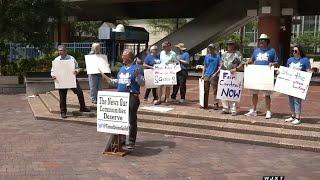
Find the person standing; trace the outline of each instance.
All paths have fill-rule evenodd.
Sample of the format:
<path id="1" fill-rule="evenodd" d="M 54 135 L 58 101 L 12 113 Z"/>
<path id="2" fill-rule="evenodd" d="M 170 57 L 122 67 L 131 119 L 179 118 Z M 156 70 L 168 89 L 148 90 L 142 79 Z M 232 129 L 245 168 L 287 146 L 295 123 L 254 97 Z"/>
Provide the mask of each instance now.
<path id="1" fill-rule="evenodd" d="M 227 52 L 225 52 L 222 56 L 222 63 L 221 69 L 224 70 L 228 70 L 232 73 L 234 73 L 239 70 L 242 66 L 242 57 L 241 53 L 237 50 L 237 45 L 235 41 L 230 39 L 226 42 L 227 46 Z M 223 106 L 222 113 L 223 114 L 227 114 L 231 113 L 234 117 L 237 113 L 237 103 L 238 102 L 234 101 L 221 100 Z"/>
<path id="2" fill-rule="evenodd" d="M 117 88 L 118 92 L 126 92 L 130 93 L 129 104 L 129 143 L 127 147 L 129 149 L 133 149 L 135 145 L 136 141 L 137 131 L 137 112 L 140 105 L 140 101 L 139 97 L 140 91 L 140 86 L 143 86 L 145 82 L 144 79 L 143 72 L 140 66 L 134 63 L 134 55 L 131 49 L 124 49 L 122 55 L 123 65 L 120 69 L 117 75 L 117 79 L 112 79 L 102 73 L 101 72 L 102 77 L 106 79 L 110 83 L 117 84 Z"/>
<path id="3" fill-rule="evenodd" d="M 297 45 L 294 45 L 292 53 L 293 53 L 293 57 L 289 58 L 286 65 L 287 65 L 287 67 L 297 70 L 303 71 L 312 72 L 310 63 L 309 58 L 307 58 L 301 46 Z M 301 119 L 300 114 L 301 116 L 302 103 L 302 99 L 295 97 L 289 95 L 289 105 L 291 113 L 291 117 L 286 119 L 285 122 L 290 122 L 294 125 L 300 124 L 301 123 Z"/>
<path id="4" fill-rule="evenodd" d="M 155 68 L 153 66 L 159 62 L 159 56 L 157 52 L 157 46 L 151 46 L 150 50 L 150 54 L 147 55 L 144 61 L 143 66 L 143 67 L 147 69 L 151 69 Z M 147 88 L 145 93 L 144 100 L 145 101 L 147 101 L 150 93 L 152 89 L 153 98 L 153 101 L 155 105 L 158 104 L 159 101 L 158 100 L 157 88 Z"/>
<path id="5" fill-rule="evenodd" d="M 180 95 L 181 97 L 179 101 L 180 103 L 184 103 L 185 102 L 186 90 L 186 81 L 188 76 L 187 65 L 188 65 L 190 60 L 190 56 L 188 52 L 187 53 L 187 49 L 183 43 L 180 43 L 174 46 L 177 47 L 179 51 L 178 61 L 180 62 L 181 71 L 177 72 L 177 85 L 174 85 L 173 87 L 173 91 L 171 95 L 171 98 L 174 102 L 176 99 L 176 97 L 179 90 L 180 88 Z"/>
<path id="6" fill-rule="evenodd" d="M 54 61 L 73 61 L 75 65 L 75 69 L 74 73 L 76 76 L 79 72 L 79 69 L 78 64 L 76 60 L 73 56 L 67 54 L 67 51 L 65 46 L 64 45 L 60 45 L 59 44 L 58 49 L 59 56 L 54 59 Z M 86 107 L 84 97 L 83 92 L 80 86 L 78 81 L 76 81 L 76 88 L 71 88 L 72 91 L 77 95 L 80 106 L 80 112 L 91 112 L 89 111 L 91 110 Z M 66 100 L 67 94 L 68 89 L 59 89 L 60 105 L 60 109 L 61 117 L 63 118 L 67 118 L 66 114 L 67 112 Z M 51 71 L 51 75 L 53 79 L 56 79 L 55 73 L 52 68 Z"/>
<path id="7" fill-rule="evenodd" d="M 205 57 L 204 61 L 204 65 L 201 78 L 204 79 L 204 107 L 202 108 L 207 109 L 208 107 L 208 102 L 210 86 L 211 85 L 213 90 L 213 94 L 214 110 L 218 110 L 219 106 L 218 104 L 218 100 L 216 99 L 218 82 L 218 76 L 221 66 L 221 61 L 220 57 L 216 52 L 216 47 L 212 44 L 210 44 L 207 48 L 208 53 Z"/>
<path id="8" fill-rule="evenodd" d="M 93 104 L 97 104 L 97 97 L 98 91 L 100 91 L 102 90 L 101 83 L 101 74 L 99 73 L 97 74 L 89 74 L 88 77 L 89 81 L 90 93 L 91 100 Z M 90 53 L 88 54 L 101 54 L 101 45 L 98 43 L 93 43 L 91 49 Z"/>
<path id="9" fill-rule="evenodd" d="M 166 41 L 162 43 L 162 47 L 163 49 L 160 54 L 160 62 L 161 64 L 165 64 L 178 63 L 176 55 L 177 54 L 173 51 L 172 50 L 171 43 L 167 41 Z M 164 87 L 165 89 L 165 97 L 164 102 L 167 103 L 169 102 L 170 90 L 171 86 L 167 85 L 163 85 L 159 87 L 159 103 L 161 103 L 162 99 L 162 94 Z"/>
<path id="10" fill-rule="evenodd" d="M 265 34 L 261 34 L 259 38 L 258 37 L 259 48 L 256 48 L 253 53 L 251 59 L 246 63 L 249 64 L 261 65 L 272 66 L 277 66 L 278 64 L 278 58 L 275 49 L 269 47 L 270 42 L 270 38 Z M 253 108 L 249 110 L 250 111 L 244 115 L 249 116 L 257 116 L 257 112 L 258 94 L 261 92 L 265 94 L 266 110 L 267 108 L 265 119 L 270 119 L 272 115 L 271 110 L 271 97 L 272 91 L 260 90 L 251 90 L 252 96 L 252 100 Z"/>

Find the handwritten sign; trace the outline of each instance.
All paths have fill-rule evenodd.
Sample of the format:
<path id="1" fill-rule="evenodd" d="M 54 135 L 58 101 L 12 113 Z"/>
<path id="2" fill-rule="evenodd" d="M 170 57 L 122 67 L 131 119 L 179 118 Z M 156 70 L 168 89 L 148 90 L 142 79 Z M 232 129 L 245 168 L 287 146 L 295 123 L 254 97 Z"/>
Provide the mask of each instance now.
<path id="1" fill-rule="evenodd" d="M 242 72 L 236 72 L 232 74 L 230 71 L 225 70 L 221 70 L 220 73 L 218 84 L 217 97 L 217 99 L 232 101 L 240 101 L 243 83 L 243 76 L 244 76 Z"/>
<path id="2" fill-rule="evenodd" d="M 56 90 L 57 89 L 63 89 L 76 88 L 76 75 L 74 74 L 75 70 L 75 62 L 72 60 L 56 60 L 52 61 L 52 70 L 56 78 L 54 81 Z"/>
<path id="3" fill-rule="evenodd" d="M 204 107 L 204 80 L 200 78 L 199 79 L 199 103 L 201 107 Z"/>
<path id="4" fill-rule="evenodd" d="M 118 134 L 129 135 L 129 99 L 130 93 L 120 92 L 102 91 L 98 91 L 97 114 L 97 131 L 100 132 L 104 132 L 114 134 Z"/>
<path id="5" fill-rule="evenodd" d="M 250 89 L 261 90 L 273 90 L 274 86 L 274 67 L 271 67 L 263 65 L 249 65 L 245 67 L 244 76 L 244 88 Z"/>
<path id="6" fill-rule="evenodd" d="M 108 59 L 106 55 L 102 54 L 93 54 L 91 55 L 85 55 L 85 59 L 87 74 L 100 74 L 100 70 L 103 73 L 111 73 L 110 66 L 108 62 Z"/>
<path id="7" fill-rule="evenodd" d="M 152 69 L 146 69 L 144 70 L 145 84 L 145 88 L 157 88 L 158 86 L 154 84 L 154 70 Z"/>
<path id="8" fill-rule="evenodd" d="M 154 84 L 157 85 L 176 85 L 177 83 L 176 73 L 181 70 L 180 64 L 156 64 L 158 65 L 154 65 Z"/>
<path id="9" fill-rule="evenodd" d="M 279 70 L 279 74 L 277 77 L 275 85 L 274 90 L 281 93 L 296 97 L 303 99 L 305 99 L 311 79 L 312 73 L 301 71 L 286 67 L 280 66 Z"/>

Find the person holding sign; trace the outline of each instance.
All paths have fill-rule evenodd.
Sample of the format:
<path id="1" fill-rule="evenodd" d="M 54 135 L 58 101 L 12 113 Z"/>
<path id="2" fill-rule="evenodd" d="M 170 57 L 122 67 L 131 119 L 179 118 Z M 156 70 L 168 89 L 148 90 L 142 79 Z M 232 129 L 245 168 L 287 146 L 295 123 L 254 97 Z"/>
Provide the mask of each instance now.
<path id="1" fill-rule="evenodd" d="M 166 41 L 162 43 L 162 47 L 163 49 L 160 54 L 160 63 L 163 64 L 171 64 L 178 63 L 177 57 L 175 52 L 173 51 L 172 50 L 171 43 L 167 41 Z M 165 97 L 164 102 L 167 103 L 169 102 L 170 90 L 170 86 L 166 85 L 163 85 L 159 87 L 159 99 L 160 103 L 161 103 L 163 88 L 165 88 Z"/>
<path id="2" fill-rule="evenodd" d="M 88 74 L 89 83 L 90 91 L 90 96 L 93 104 L 97 104 L 97 93 L 102 90 L 101 83 L 101 74 L 99 73 L 97 74 Z M 101 45 L 98 43 L 93 43 L 91 49 L 91 50 L 89 54 L 101 54 Z"/>
<path id="3" fill-rule="evenodd" d="M 297 70 L 303 71 L 312 72 L 310 62 L 308 58 L 306 56 L 301 46 L 297 45 L 295 45 L 292 50 L 293 56 L 287 60 L 287 67 Z M 301 122 L 301 117 L 300 119 L 302 103 L 302 99 L 295 97 L 289 95 L 289 105 L 291 112 L 291 117 L 286 119 L 285 122 L 290 122 L 294 125 L 300 124 Z"/>
<path id="4" fill-rule="evenodd" d="M 147 55 L 144 61 L 143 66 L 144 68 L 149 69 L 153 69 L 154 64 L 160 63 L 159 56 L 157 53 L 157 46 L 151 46 L 150 50 L 150 54 Z M 157 88 L 147 88 L 145 93 L 144 100 L 145 101 L 149 100 L 148 99 L 148 97 L 152 89 L 153 98 L 154 97 L 153 101 L 156 106 L 159 102 L 158 99 Z"/>
<path id="5" fill-rule="evenodd" d="M 101 73 L 102 77 L 106 79 L 109 83 L 117 84 L 117 88 L 118 92 L 126 92 L 130 93 L 129 104 L 129 145 L 126 147 L 129 149 L 133 149 L 135 145 L 137 133 L 137 112 L 140 105 L 139 95 L 140 93 L 140 86 L 145 84 L 144 83 L 144 79 L 143 72 L 139 65 L 135 64 L 134 61 L 134 55 L 131 49 L 125 49 L 122 54 L 123 65 L 120 69 L 117 76 L 117 79 L 112 79 L 105 75 L 106 74 Z"/>
<path id="6" fill-rule="evenodd" d="M 188 52 L 187 53 L 187 49 L 183 43 L 180 43 L 174 46 L 177 47 L 179 51 L 179 54 L 178 59 L 180 63 L 181 71 L 177 72 L 177 84 L 175 85 L 173 85 L 173 91 L 171 95 L 171 99 L 174 100 L 176 100 L 176 96 L 180 88 L 180 93 L 181 99 L 178 101 L 181 103 L 185 102 L 186 88 L 186 81 L 188 76 L 187 65 L 188 65 L 190 60 L 190 56 Z"/>
<path id="7" fill-rule="evenodd" d="M 232 73 L 234 73 L 239 70 L 242 66 L 242 63 L 243 61 L 241 53 L 236 49 L 237 47 L 236 42 L 233 40 L 231 39 L 226 42 L 227 46 L 227 52 L 222 55 L 222 62 L 221 69 L 224 70 L 228 70 Z M 234 117 L 236 115 L 237 111 L 237 103 L 238 102 L 234 101 L 221 100 L 223 107 L 221 114 L 227 114 L 231 113 Z"/>
<path id="8" fill-rule="evenodd" d="M 221 66 L 221 60 L 220 56 L 216 53 L 216 47 L 212 44 L 210 44 L 207 48 L 208 53 L 205 57 L 204 62 L 204 66 L 201 79 L 204 79 L 204 104 L 203 108 L 206 109 L 208 108 L 208 102 L 210 86 L 211 85 L 213 89 L 213 92 L 214 110 L 218 110 L 219 106 L 218 104 L 218 100 L 216 98 L 217 94 L 218 80 L 218 76 Z"/>
<path id="9" fill-rule="evenodd" d="M 270 42 L 270 38 L 265 34 L 261 34 L 259 38 L 258 37 L 259 48 L 256 48 L 253 53 L 251 58 L 246 64 L 264 65 L 269 66 L 274 66 L 278 65 L 278 58 L 275 49 L 269 47 Z M 272 91 L 267 91 L 251 90 L 252 94 L 252 98 L 253 108 L 249 110 L 250 111 L 244 115 L 247 116 L 257 116 L 257 109 L 256 111 L 258 100 L 258 96 L 259 92 L 263 92 L 265 94 L 266 108 L 267 109 L 265 119 L 270 119 L 272 115 L 271 110 L 271 99 L 270 95 L 272 94 Z"/>
<path id="10" fill-rule="evenodd" d="M 54 59 L 54 61 L 74 61 L 75 71 L 73 72 L 75 75 L 79 73 L 79 69 L 78 64 L 76 60 L 73 56 L 68 55 L 67 52 L 66 48 L 64 45 L 60 45 L 59 44 L 58 49 L 59 56 Z M 91 110 L 86 107 L 84 97 L 83 92 L 80 86 L 78 81 L 76 81 L 76 88 L 71 88 L 71 89 L 77 96 L 79 101 L 80 107 L 80 112 L 91 112 L 89 111 Z M 60 105 L 60 111 L 62 119 L 67 117 L 66 115 L 67 111 L 66 102 L 67 93 L 68 89 L 59 89 Z M 53 79 L 56 79 L 55 73 L 58 73 L 51 69 L 51 75 Z"/>

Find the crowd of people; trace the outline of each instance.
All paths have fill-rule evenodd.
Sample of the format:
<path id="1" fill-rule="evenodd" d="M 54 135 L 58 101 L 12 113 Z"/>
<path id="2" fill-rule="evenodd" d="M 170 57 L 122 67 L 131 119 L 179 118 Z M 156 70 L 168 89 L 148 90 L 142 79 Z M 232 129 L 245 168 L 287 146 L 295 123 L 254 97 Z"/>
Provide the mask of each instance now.
<path id="1" fill-rule="evenodd" d="M 92 103 L 97 104 L 97 92 L 101 89 L 101 79 L 104 78 L 110 83 L 117 84 L 117 88 L 119 92 L 126 92 L 130 93 L 129 112 L 129 122 L 130 126 L 129 135 L 129 144 L 128 148 L 134 148 L 137 132 L 137 113 L 140 103 L 139 95 L 140 93 L 140 86 L 144 85 L 143 69 L 153 69 L 155 64 L 180 64 L 181 70 L 176 74 L 177 80 L 177 85 L 163 85 L 157 88 L 146 89 L 143 101 L 147 101 L 151 90 L 153 95 L 153 103 L 156 105 L 177 101 L 177 95 L 180 89 L 180 96 L 179 103 L 185 103 L 187 90 L 186 85 L 188 74 L 187 68 L 190 61 L 190 56 L 185 45 L 181 42 L 174 46 L 179 50 L 176 52 L 172 50 L 172 46 L 170 42 L 166 41 L 162 43 L 162 51 L 159 53 L 157 46 L 151 46 L 150 52 L 144 60 L 142 66 L 134 62 L 134 55 L 131 49 L 125 49 L 122 54 L 123 65 L 119 71 L 117 76 L 114 80 L 102 73 L 98 74 L 91 74 L 88 76 L 89 80 L 90 94 Z M 200 108 L 208 109 L 208 102 L 210 87 L 212 87 L 213 97 L 213 110 L 219 110 L 219 102 L 216 98 L 218 85 L 219 73 L 220 70 L 228 70 L 232 73 L 243 70 L 246 65 L 250 64 L 270 66 L 278 67 L 278 58 L 275 49 L 270 47 L 270 38 L 265 34 L 261 34 L 258 40 L 259 47 L 255 49 L 250 60 L 245 62 L 241 54 L 237 48 L 237 43 L 233 40 L 226 41 L 227 51 L 221 55 L 217 52 L 217 46 L 213 44 L 207 45 L 207 55 L 205 55 L 201 78 L 204 80 L 204 106 Z M 298 70 L 312 72 L 309 59 L 306 56 L 301 46 L 295 45 L 292 51 L 293 57 L 288 59 L 286 66 Z M 266 110 L 265 118 L 269 120 L 272 116 L 271 109 L 271 97 L 272 91 L 250 90 L 252 97 L 252 108 L 244 116 L 257 116 L 258 93 L 265 94 Z M 301 113 L 302 99 L 293 96 L 289 96 L 289 105 L 292 115 L 284 121 L 296 125 L 301 123 Z M 73 61 L 75 68 L 74 74 L 76 75 L 79 71 L 78 64 L 74 57 L 68 55 L 65 46 L 59 44 L 58 48 L 59 56 L 53 61 Z M 222 100 L 222 114 L 230 114 L 233 116 L 237 115 L 237 102 L 233 101 L 226 101 Z M 76 87 L 71 89 L 78 97 L 80 105 L 80 111 L 85 112 L 91 111 L 86 107 L 82 90 L 77 80 Z M 67 111 L 66 102 L 67 89 L 59 89 L 61 118 L 66 118 Z M 99 43 L 93 43 L 90 54 L 101 54 L 101 47 Z M 51 74 L 52 78 L 55 79 L 55 73 L 52 69 Z M 170 94 L 171 88 L 173 93 Z M 163 90 L 165 95 L 163 96 Z"/>

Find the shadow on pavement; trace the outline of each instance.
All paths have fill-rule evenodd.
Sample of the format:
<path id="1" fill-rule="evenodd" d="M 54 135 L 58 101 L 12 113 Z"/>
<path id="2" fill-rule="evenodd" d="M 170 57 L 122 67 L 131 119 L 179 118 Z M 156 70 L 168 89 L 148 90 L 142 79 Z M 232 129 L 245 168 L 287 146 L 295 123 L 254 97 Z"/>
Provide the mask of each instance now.
<path id="1" fill-rule="evenodd" d="M 161 150 L 164 148 L 174 148 L 176 145 L 176 143 L 171 141 L 144 141 L 140 142 L 137 142 L 136 145 L 135 149 L 129 154 L 132 156 L 136 156 L 140 157 L 149 156 L 153 156 L 158 154 L 163 151 Z"/>

